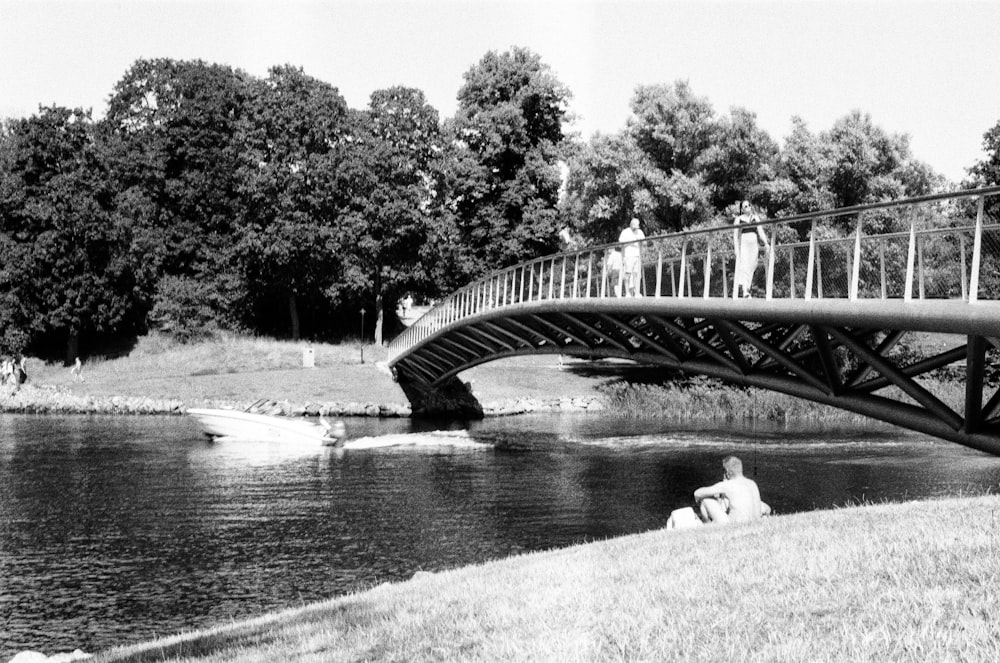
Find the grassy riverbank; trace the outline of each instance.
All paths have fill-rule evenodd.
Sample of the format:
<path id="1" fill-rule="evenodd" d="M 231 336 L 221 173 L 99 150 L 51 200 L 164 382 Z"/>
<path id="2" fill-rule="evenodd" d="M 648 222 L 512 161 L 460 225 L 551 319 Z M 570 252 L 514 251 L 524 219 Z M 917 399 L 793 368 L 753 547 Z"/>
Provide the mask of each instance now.
<path id="1" fill-rule="evenodd" d="M 99 655 L 94 661 L 244 661 L 705 661 L 994 661 L 1000 659 L 1000 627 L 993 614 L 1000 598 L 1000 557 L 996 553 L 997 528 L 1000 524 L 1000 497 L 982 496 L 913 503 L 864 506 L 770 518 L 759 524 L 669 532 L 661 530 L 434 574 L 420 574 L 408 582 L 377 586 L 369 591 L 302 608 Z"/>
<path id="2" fill-rule="evenodd" d="M 263 396 L 286 403 L 290 412 L 325 410 L 324 414 L 408 415 L 408 400 L 385 368 L 386 349 L 375 346 L 315 344 L 225 335 L 201 343 L 179 344 L 156 335 L 142 338 L 125 357 L 88 359 L 79 382 L 63 364 L 28 359 L 29 382 L 16 394 L 0 388 L 0 411 L 159 414 L 181 413 L 187 407 L 242 407 Z M 542 409 L 600 409 L 614 416 L 695 419 L 766 419 L 771 420 L 866 421 L 858 415 L 766 390 L 735 388 L 707 378 L 693 378 L 682 386 L 656 384 L 663 379 L 662 369 L 643 367 L 620 361 L 594 362 L 544 355 L 507 359 L 478 366 L 461 374 L 489 414 L 512 413 Z M 960 385 L 946 385 L 945 401 L 960 404 L 964 393 Z M 303 369 L 303 350 L 312 349 L 316 366 Z"/>
<path id="3" fill-rule="evenodd" d="M 179 344 L 158 336 L 143 337 L 127 356 L 85 361 L 80 382 L 61 364 L 28 358 L 29 382 L 16 394 L 0 390 L 0 410 L 25 411 L 152 413 L 182 412 L 186 407 L 240 407 L 264 397 L 288 403 L 293 410 L 311 403 L 357 404 L 357 414 L 406 406 L 408 401 L 385 367 L 386 349 L 369 345 L 362 347 L 357 344 L 312 344 L 224 335 L 201 343 Z M 561 369 L 558 357 L 514 358 L 473 369 L 463 374 L 483 403 L 499 407 L 528 398 L 540 402 L 565 396 L 595 398 L 603 378 L 583 375 Z M 312 349 L 315 367 L 303 369 L 303 350 Z"/>

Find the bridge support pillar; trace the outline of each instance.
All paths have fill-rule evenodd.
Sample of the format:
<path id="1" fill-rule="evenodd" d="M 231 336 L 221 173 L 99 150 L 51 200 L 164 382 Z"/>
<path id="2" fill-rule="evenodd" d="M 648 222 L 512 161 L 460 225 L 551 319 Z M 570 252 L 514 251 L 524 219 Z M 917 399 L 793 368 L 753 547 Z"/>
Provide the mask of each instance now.
<path id="1" fill-rule="evenodd" d="M 411 378 L 400 371 L 397 375 L 397 381 L 410 403 L 413 417 L 429 418 L 438 417 L 458 417 L 468 419 L 481 419 L 484 415 L 482 406 L 473 394 L 468 383 L 463 382 L 456 376 L 452 376 L 436 385 L 431 385 L 423 381 Z"/>

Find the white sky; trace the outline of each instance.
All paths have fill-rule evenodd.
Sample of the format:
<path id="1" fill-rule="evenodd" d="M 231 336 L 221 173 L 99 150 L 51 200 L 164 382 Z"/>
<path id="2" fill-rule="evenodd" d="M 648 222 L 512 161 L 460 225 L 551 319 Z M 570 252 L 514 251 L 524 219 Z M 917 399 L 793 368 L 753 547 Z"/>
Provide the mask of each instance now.
<path id="1" fill-rule="evenodd" d="M 815 132 L 829 129 L 834 120 L 858 108 L 888 132 L 909 134 L 914 155 L 956 182 L 980 158 L 983 134 L 1000 120 L 1000 2 L 789 0 L 774 2 L 751 0 L 575 0 L 272 0 L 189 1 L 161 0 L 77 1 L 0 0 L 0 117 L 21 117 L 37 112 L 39 104 L 90 108 L 100 117 L 114 85 L 138 58 L 196 59 L 234 66 L 262 78 L 273 65 L 292 64 L 337 87 L 352 108 L 364 108 L 372 91 L 397 84 L 420 88 L 443 118 L 453 115 L 463 74 L 488 52 L 523 45 L 539 55 L 574 94 L 571 110 L 580 117 L 575 128 L 588 138 L 594 131 L 613 132 L 624 127 L 634 86 L 688 80 L 695 94 L 707 97 L 720 115 L 739 105 L 756 113 L 760 125 L 782 144 L 796 114 Z"/>

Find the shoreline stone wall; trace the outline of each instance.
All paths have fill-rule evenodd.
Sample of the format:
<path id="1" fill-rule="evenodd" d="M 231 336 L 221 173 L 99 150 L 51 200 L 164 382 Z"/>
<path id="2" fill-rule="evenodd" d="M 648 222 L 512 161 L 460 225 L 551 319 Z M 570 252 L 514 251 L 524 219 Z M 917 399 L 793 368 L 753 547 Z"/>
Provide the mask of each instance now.
<path id="1" fill-rule="evenodd" d="M 205 400 L 195 403 L 185 403 L 180 400 L 144 397 L 109 396 L 101 397 L 70 394 L 55 387 L 24 385 L 20 389 L 0 391 L 0 413 L 40 414 L 158 415 L 183 415 L 188 407 L 198 407 L 244 409 L 251 401 L 242 402 Z M 357 417 L 408 418 L 413 415 L 409 403 L 326 402 L 291 403 L 279 400 L 284 415 L 312 417 Z M 483 404 L 483 415 L 488 416 L 507 416 L 531 413 L 601 412 L 606 408 L 598 395 L 544 399 L 517 398 Z"/>

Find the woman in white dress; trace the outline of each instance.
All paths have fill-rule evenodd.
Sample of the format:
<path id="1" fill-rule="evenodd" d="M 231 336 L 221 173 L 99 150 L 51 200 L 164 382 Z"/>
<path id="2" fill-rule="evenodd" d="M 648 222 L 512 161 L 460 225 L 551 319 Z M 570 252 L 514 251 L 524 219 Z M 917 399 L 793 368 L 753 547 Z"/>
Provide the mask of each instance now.
<path id="1" fill-rule="evenodd" d="M 754 274 L 756 270 L 759 250 L 758 236 L 765 246 L 769 246 L 767 237 L 760 225 L 753 228 L 737 228 L 734 232 L 734 242 L 736 254 L 735 281 L 734 296 L 739 297 L 749 297 Z M 734 225 L 739 226 L 743 224 L 755 223 L 760 220 L 748 201 L 741 201 L 739 205 L 738 214 L 734 219 Z"/>

